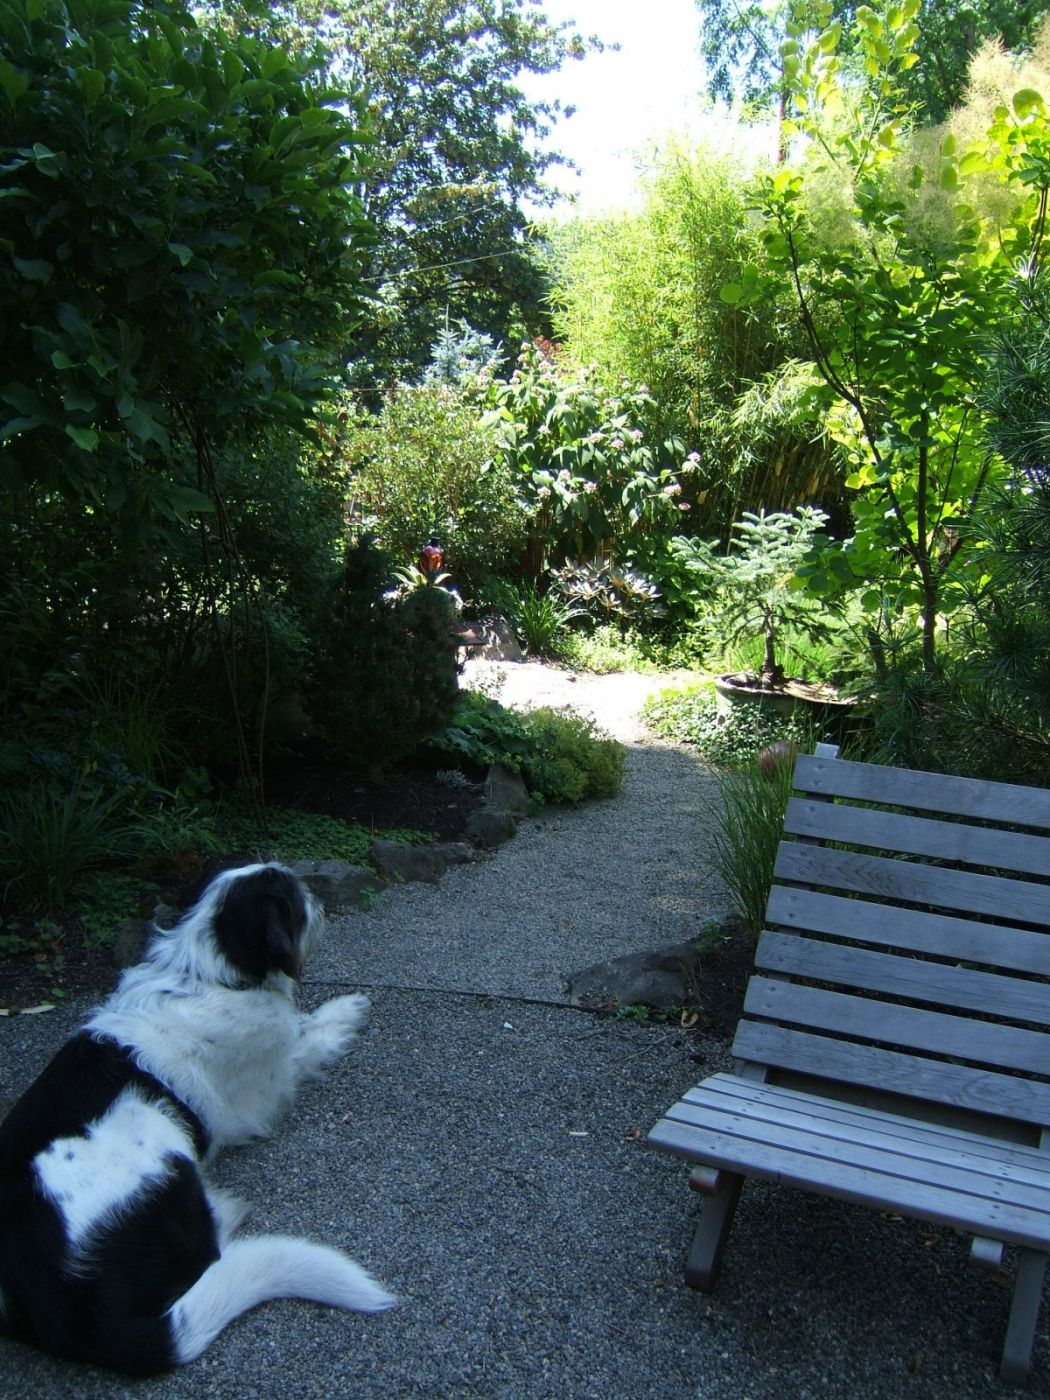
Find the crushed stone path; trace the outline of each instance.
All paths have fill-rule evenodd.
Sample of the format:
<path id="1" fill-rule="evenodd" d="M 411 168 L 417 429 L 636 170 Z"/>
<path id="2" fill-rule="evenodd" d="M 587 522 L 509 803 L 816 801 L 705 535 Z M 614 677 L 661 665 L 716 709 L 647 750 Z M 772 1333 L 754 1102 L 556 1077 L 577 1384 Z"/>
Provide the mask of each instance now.
<path id="1" fill-rule="evenodd" d="M 331 918 L 325 946 L 312 966 L 309 981 L 350 976 L 363 985 L 473 992 L 563 1003 L 568 976 L 605 959 L 694 939 L 707 921 L 725 914 L 725 894 L 710 862 L 711 828 L 718 798 L 714 779 L 687 748 L 655 740 L 638 717 L 645 699 L 671 684 L 666 675 L 579 676 L 535 663 L 472 662 L 463 685 L 484 689 L 512 707 L 572 706 L 629 747 L 623 788 L 617 797 L 572 808 L 549 807 L 521 823 L 514 839 L 471 864 L 451 867 L 438 886 L 410 883 L 380 895 L 369 909 Z"/>

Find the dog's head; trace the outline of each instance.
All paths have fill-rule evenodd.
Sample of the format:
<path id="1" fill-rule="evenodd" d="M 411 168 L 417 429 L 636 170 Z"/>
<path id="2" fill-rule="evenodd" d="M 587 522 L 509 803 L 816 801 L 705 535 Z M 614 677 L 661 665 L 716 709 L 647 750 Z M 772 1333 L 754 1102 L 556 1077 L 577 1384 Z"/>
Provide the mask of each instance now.
<path id="1" fill-rule="evenodd" d="M 297 981 L 306 959 L 319 938 L 323 925 L 323 910 L 290 870 L 273 863 L 247 866 L 222 872 L 208 885 L 200 899 L 173 933 L 194 945 L 198 959 L 207 960 L 209 950 L 217 966 L 212 969 L 216 981 L 259 987 L 278 974 Z"/>

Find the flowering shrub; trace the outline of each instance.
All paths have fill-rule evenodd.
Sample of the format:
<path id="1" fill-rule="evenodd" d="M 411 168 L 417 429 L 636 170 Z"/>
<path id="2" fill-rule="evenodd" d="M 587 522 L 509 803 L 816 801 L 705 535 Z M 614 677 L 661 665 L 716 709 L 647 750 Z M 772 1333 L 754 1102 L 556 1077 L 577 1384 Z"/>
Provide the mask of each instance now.
<path id="1" fill-rule="evenodd" d="M 486 391 L 487 420 L 495 430 L 500 458 L 508 465 L 528 515 L 532 547 L 530 563 L 537 572 L 548 563 L 559 564 L 570 558 L 591 558 L 633 538 L 672 534 L 681 528 L 683 513 L 690 509 L 681 480 L 696 468 L 675 441 L 656 444 L 645 431 L 651 402 L 645 387 L 625 385 L 614 395 L 599 389 L 588 370 L 561 370 L 551 345 L 525 344 L 510 380 L 491 380 Z"/>

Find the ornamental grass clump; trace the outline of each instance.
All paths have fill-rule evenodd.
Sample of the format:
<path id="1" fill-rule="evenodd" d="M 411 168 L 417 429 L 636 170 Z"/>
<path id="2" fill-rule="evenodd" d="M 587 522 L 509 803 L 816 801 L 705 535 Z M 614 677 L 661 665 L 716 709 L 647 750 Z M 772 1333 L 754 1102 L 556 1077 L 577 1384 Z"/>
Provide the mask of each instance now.
<path id="1" fill-rule="evenodd" d="M 715 868 L 728 889 L 732 904 L 751 936 L 756 939 L 762 930 L 786 808 L 792 789 L 794 763 L 787 760 L 772 762 L 764 766 L 756 762 L 720 771 L 716 777 L 722 808 L 713 839 Z"/>

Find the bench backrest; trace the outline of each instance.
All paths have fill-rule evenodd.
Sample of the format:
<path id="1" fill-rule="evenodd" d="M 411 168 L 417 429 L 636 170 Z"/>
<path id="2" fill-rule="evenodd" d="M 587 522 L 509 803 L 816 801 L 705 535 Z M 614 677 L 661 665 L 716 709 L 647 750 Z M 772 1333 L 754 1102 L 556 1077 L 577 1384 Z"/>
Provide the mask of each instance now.
<path id="1" fill-rule="evenodd" d="M 1050 1119 L 1050 791 L 884 767 L 826 756 L 800 755 L 775 868 L 775 880 L 733 1050 L 738 1059 L 771 1069 L 774 1077 L 801 1075 L 1041 1127 Z"/>

